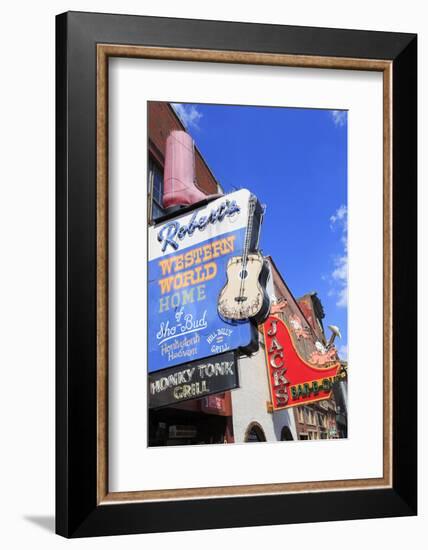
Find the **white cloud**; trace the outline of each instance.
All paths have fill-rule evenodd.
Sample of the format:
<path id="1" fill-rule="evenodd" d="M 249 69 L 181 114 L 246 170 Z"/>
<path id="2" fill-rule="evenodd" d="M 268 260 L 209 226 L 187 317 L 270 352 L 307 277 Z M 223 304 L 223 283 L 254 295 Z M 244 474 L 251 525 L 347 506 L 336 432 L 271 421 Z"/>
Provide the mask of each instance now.
<path id="1" fill-rule="evenodd" d="M 171 105 L 182 122 L 186 129 L 192 128 L 199 129 L 199 121 L 203 116 L 201 112 L 193 105 L 176 103 L 172 103 Z"/>
<path id="2" fill-rule="evenodd" d="M 348 354 L 348 345 L 346 344 L 340 346 L 338 352 L 339 350 L 339 357 L 344 360 L 347 360 Z"/>
<path id="3" fill-rule="evenodd" d="M 341 205 L 337 210 L 331 217 L 330 215 L 330 226 L 332 229 L 336 222 L 341 222 L 345 223 L 347 220 L 347 209 L 346 205 Z"/>
<path id="4" fill-rule="evenodd" d="M 348 221 L 348 213 L 346 205 L 340 205 L 334 214 L 330 218 L 330 227 L 332 231 L 340 230 L 340 240 L 343 246 L 343 253 L 334 259 L 334 268 L 330 275 L 330 281 L 331 287 L 330 291 L 332 296 L 336 296 L 337 300 L 336 303 L 337 307 L 347 307 L 348 301 L 348 247 L 347 243 Z"/>
<path id="5" fill-rule="evenodd" d="M 347 120 L 347 111 L 335 110 L 331 110 L 330 113 L 335 126 L 340 127 L 344 126 L 346 124 Z"/>
<path id="6" fill-rule="evenodd" d="M 348 304 L 348 290 L 347 283 L 345 287 L 344 285 L 337 293 L 338 299 L 336 303 L 337 307 L 346 308 Z"/>
<path id="7" fill-rule="evenodd" d="M 338 257 L 335 261 L 336 267 L 332 273 L 332 276 L 334 280 L 338 281 L 343 282 L 347 280 L 348 270 L 348 266 L 347 255 L 346 255 Z"/>
<path id="8" fill-rule="evenodd" d="M 332 279 L 334 283 L 334 293 L 337 297 L 336 305 L 339 307 L 347 307 L 348 299 L 348 260 L 347 253 L 335 259 L 335 268 L 331 274 Z"/>

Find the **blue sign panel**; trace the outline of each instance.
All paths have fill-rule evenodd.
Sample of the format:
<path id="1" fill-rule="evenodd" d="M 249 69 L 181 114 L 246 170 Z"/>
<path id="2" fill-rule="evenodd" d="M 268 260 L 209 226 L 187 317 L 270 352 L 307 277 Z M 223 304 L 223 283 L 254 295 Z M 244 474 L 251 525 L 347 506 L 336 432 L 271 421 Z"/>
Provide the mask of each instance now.
<path id="1" fill-rule="evenodd" d="M 149 238 L 148 330 L 149 366 L 148 371 L 152 372 L 229 351 L 250 346 L 254 337 L 254 326 L 248 321 L 238 323 L 228 322 L 220 317 L 217 310 L 218 295 L 226 282 L 226 267 L 229 259 L 242 254 L 245 238 L 250 193 L 245 189 L 216 200 L 204 207 L 150 229 Z"/>

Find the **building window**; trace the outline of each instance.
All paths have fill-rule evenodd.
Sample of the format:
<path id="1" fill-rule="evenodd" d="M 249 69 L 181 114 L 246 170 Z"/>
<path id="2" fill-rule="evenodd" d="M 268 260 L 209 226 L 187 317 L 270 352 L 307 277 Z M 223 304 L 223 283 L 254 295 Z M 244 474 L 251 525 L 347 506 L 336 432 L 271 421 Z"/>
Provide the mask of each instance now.
<path id="1" fill-rule="evenodd" d="M 247 428 L 244 440 L 246 442 L 265 442 L 266 438 L 262 428 L 258 423 L 252 423 Z"/>
<path id="2" fill-rule="evenodd" d="M 163 193 L 163 171 L 159 165 L 154 161 L 152 157 L 149 157 L 149 172 L 148 183 L 149 195 L 152 199 L 149 208 L 150 217 L 151 221 L 154 221 L 165 214 L 162 203 Z"/>
<path id="3" fill-rule="evenodd" d="M 304 422 L 304 413 L 303 408 L 299 407 L 297 407 L 297 413 L 298 421 L 303 424 Z"/>
<path id="4" fill-rule="evenodd" d="M 305 408 L 306 422 L 306 423 L 311 425 L 315 425 L 315 421 L 314 414 L 312 410 L 308 408 Z"/>
<path id="5" fill-rule="evenodd" d="M 326 420 L 326 416 L 320 413 L 318 413 L 318 423 L 320 427 L 324 427 L 325 428 L 327 424 Z"/>
<path id="6" fill-rule="evenodd" d="M 292 441 L 293 439 L 290 429 L 288 426 L 284 426 L 281 431 L 281 441 Z"/>

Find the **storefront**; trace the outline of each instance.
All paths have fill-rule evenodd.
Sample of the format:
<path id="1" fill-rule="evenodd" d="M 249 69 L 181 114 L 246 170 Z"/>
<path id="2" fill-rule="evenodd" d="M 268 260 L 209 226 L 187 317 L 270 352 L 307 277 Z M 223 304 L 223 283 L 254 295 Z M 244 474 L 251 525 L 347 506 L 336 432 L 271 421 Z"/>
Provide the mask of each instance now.
<path id="1" fill-rule="evenodd" d="M 234 443 L 233 433 L 232 412 L 229 392 L 208 397 L 189 401 L 185 403 L 150 411 L 149 420 L 149 446 L 162 446 L 229 443 Z"/>

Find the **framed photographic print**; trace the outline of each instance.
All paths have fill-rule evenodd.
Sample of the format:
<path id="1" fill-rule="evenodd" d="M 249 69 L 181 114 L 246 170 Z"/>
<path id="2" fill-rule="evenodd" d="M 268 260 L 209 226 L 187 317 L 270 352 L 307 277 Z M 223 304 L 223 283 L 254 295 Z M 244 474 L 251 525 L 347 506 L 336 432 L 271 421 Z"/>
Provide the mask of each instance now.
<path id="1" fill-rule="evenodd" d="M 417 509 L 416 448 L 416 35 L 405 34 L 70 12 L 57 16 L 57 376 L 56 389 L 57 533 L 73 537 L 414 515 Z"/>

